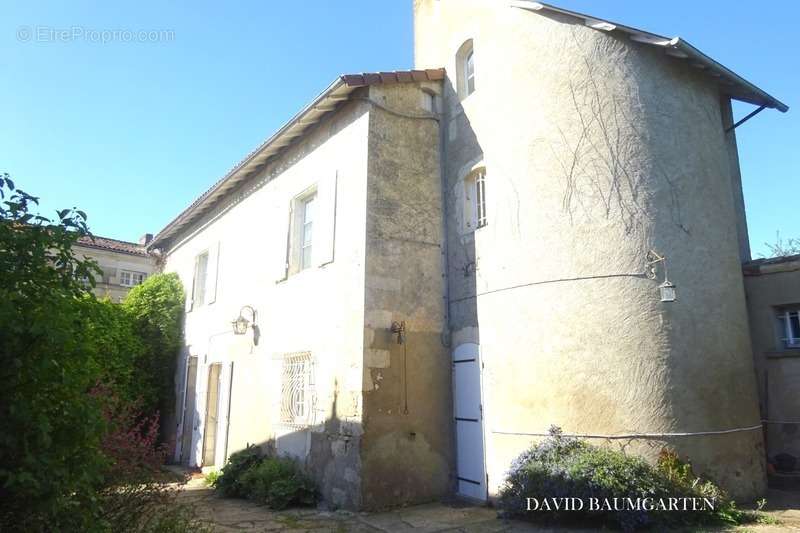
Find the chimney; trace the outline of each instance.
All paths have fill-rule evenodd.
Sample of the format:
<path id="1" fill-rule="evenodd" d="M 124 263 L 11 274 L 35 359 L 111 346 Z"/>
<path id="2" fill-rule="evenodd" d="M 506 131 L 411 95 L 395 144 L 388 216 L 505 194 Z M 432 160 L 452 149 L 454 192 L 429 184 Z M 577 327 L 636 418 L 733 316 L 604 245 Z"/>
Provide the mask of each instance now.
<path id="1" fill-rule="evenodd" d="M 146 246 L 151 242 L 153 238 L 153 234 L 147 233 L 146 233 L 139 238 L 139 244 L 142 246 Z"/>

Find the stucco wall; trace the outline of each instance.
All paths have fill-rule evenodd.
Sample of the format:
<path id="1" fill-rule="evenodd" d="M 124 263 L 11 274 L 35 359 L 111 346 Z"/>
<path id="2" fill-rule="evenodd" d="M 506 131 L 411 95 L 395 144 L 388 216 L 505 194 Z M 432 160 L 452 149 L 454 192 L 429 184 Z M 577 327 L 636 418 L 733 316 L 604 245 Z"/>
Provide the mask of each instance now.
<path id="1" fill-rule="evenodd" d="M 254 177 L 228 196 L 227 200 L 169 244 L 165 270 L 178 272 L 187 290 L 191 291 L 195 257 L 204 250 L 219 250 L 215 302 L 187 312 L 185 327 L 186 349 L 179 367 L 184 367 L 186 354 L 198 357 L 197 398 L 191 462 L 197 465 L 202 447 L 203 417 L 209 365 L 215 362 L 234 364 L 227 455 L 250 444 L 274 445 L 284 443 L 307 448 L 306 460 L 326 499 L 333 505 L 358 507 L 360 495 L 360 463 L 357 452 L 361 429 L 361 407 L 364 309 L 365 214 L 369 115 L 363 102 L 355 102 L 336 112 Z M 289 210 L 291 199 L 315 186 L 335 196 L 335 244 L 329 260 L 281 280 L 285 261 Z M 286 427 L 279 423 L 282 357 L 295 352 L 310 352 L 314 362 L 314 385 L 316 397 L 313 423 L 309 429 Z M 252 331 L 241 337 L 232 335 L 231 324 L 244 304 L 257 309 L 260 342 L 254 347 Z M 313 235 L 332 234 L 333 212 L 321 208 L 327 200 L 321 197 Z M 179 372 L 176 385 L 179 406 L 183 375 Z M 218 453 L 215 468 L 219 468 L 225 457 Z"/>
<path id="2" fill-rule="evenodd" d="M 377 103 L 370 113 L 369 165 L 366 237 L 367 241 L 364 346 L 364 435 L 362 441 L 363 501 L 366 508 L 377 508 L 429 501 L 451 491 L 452 461 L 450 370 L 449 352 L 445 347 L 445 325 L 442 212 L 438 121 L 434 113 L 441 85 L 437 84 L 372 86 L 368 96 Z M 392 323 L 405 321 L 406 331 L 402 345 L 391 332 Z"/>
<path id="3" fill-rule="evenodd" d="M 494 494 L 513 458 L 534 440 L 526 434 L 544 432 L 553 423 L 568 433 L 600 434 L 715 431 L 758 425 L 759 416 L 745 307 L 730 160 L 718 88 L 699 72 L 651 47 L 580 25 L 570 19 L 539 14 L 487 0 L 418 0 L 415 4 L 415 60 L 417 68 L 446 66 L 450 82 L 445 90 L 444 169 L 447 183 L 450 313 L 454 344 L 479 341 L 484 364 L 484 403 L 486 454 L 490 492 Z M 697 469 L 723 484 L 738 497 L 753 497 L 764 489 L 763 447 L 760 430 L 652 442 L 635 439 L 627 449 L 653 458 L 665 443 L 691 458 Z M 475 164 L 486 164 L 488 225 L 472 234 L 460 232 L 461 179 Z M 455 52 L 467 38 L 474 39 L 476 92 L 460 102 L 454 90 Z M 644 278 L 645 254 L 650 248 L 667 257 L 670 278 L 678 287 L 678 302 L 660 303 L 657 282 Z"/>
<path id="4" fill-rule="evenodd" d="M 800 349 L 785 349 L 781 342 L 776 319 L 777 308 L 785 306 L 800 306 L 800 258 L 793 261 L 745 268 L 745 283 L 754 355 L 758 377 L 762 417 L 773 422 L 767 424 L 766 444 L 769 458 L 781 453 L 788 453 L 800 459 L 800 377 Z"/>

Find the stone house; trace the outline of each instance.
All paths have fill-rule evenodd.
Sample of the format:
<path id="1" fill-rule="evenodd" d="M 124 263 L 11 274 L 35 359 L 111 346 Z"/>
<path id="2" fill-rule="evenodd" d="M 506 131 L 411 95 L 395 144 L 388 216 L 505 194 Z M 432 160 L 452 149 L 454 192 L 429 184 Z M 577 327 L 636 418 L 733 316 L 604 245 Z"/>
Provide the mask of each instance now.
<path id="1" fill-rule="evenodd" d="M 797 486 L 800 476 L 789 474 L 785 470 L 800 470 L 800 399 L 798 392 L 800 388 L 800 255 L 767 259 L 761 259 L 745 263 L 744 278 L 760 400 L 761 417 L 765 422 L 764 438 L 768 457 L 779 471 L 774 473 L 776 484 L 784 485 L 793 482 Z"/>
<path id="2" fill-rule="evenodd" d="M 652 458 L 668 444 L 739 497 L 755 497 L 765 485 L 764 451 L 742 271 L 750 257 L 731 99 L 786 112 L 787 106 L 685 42 L 531 1 L 415 0 L 415 71 L 343 75 L 158 233 L 148 247 L 162 252 L 166 271 L 178 272 L 187 290 L 185 346 L 176 380 L 177 421 L 175 461 L 205 468 L 220 468 L 231 453 L 253 443 L 299 457 L 314 475 L 326 500 L 333 506 L 370 509 L 429 500 L 451 492 L 481 501 L 494 496 L 512 459 L 555 424 L 566 433 L 626 444 L 628 450 Z"/>
<path id="3" fill-rule="evenodd" d="M 113 302 L 118 303 L 122 301 L 132 287 L 140 284 L 156 270 L 156 262 L 154 256 L 149 253 L 146 247 L 153 235 L 147 234 L 142 237 L 138 243 L 134 243 L 100 236 L 82 237 L 74 246 L 74 251 L 78 257 L 87 257 L 95 260 L 103 273 L 95 279 L 95 287 L 93 291 L 98 298 L 110 298 Z"/>

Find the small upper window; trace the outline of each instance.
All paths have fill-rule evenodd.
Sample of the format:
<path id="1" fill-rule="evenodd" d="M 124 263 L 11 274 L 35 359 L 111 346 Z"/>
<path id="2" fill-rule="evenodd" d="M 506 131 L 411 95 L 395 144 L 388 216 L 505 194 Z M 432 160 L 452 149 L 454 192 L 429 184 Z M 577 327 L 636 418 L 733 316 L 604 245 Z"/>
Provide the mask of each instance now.
<path id="1" fill-rule="evenodd" d="M 473 44 L 473 40 L 469 39 L 462 44 L 456 55 L 457 77 L 457 93 L 461 99 L 465 98 L 475 91 L 475 62 Z"/>
<path id="2" fill-rule="evenodd" d="M 473 93 L 475 89 L 475 81 L 474 58 L 474 54 L 471 49 L 465 60 L 465 73 L 466 91 L 467 95 Z"/>
<path id="3" fill-rule="evenodd" d="M 202 306 L 205 302 L 206 290 L 206 285 L 208 274 L 208 252 L 203 252 L 196 257 L 195 262 L 195 266 L 193 282 L 192 305 L 193 308 Z"/>
<path id="4" fill-rule="evenodd" d="M 144 273 L 124 270 L 120 271 L 120 285 L 128 287 L 132 287 L 141 284 L 144 280 L 146 276 Z"/>
<path id="5" fill-rule="evenodd" d="M 464 211 L 465 226 L 467 230 L 474 230 L 486 226 L 488 222 L 486 203 L 486 173 L 485 168 L 480 168 L 467 176 L 464 181 L 465 200 Z"/>
<path id="6" fill-rule="evenodd" d="M 302 214 L 301 245 L 300 270 L 308 268 L 312 266 L 312 254 L 313 232 L 314 213 L 316 201 L 316 194 L 306 197 L 302 202 Z"/>
<path id="7" fill-rule="evenodd" d="M 790 349 L 800 349 L 800 305 L 795 307 L 779 309 L 777 315 L 779 330 L 779 336 L 783 348 Z"/>

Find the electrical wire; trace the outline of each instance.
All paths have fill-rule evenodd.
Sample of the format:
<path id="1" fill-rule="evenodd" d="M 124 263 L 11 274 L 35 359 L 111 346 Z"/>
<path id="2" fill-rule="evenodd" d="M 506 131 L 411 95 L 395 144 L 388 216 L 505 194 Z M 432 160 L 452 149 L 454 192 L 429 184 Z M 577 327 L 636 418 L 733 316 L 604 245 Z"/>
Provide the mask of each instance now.
<path id="1" fill-rule="evenodd" d="M 564 437 L 579 438 L 588 438 L 613 440 L 617 439 L 622 440 L 641 438 L 645 439 L 650 438 L 685 437 L 693 436 L 716 435 L 759 430 L 763 429 L 760 422 L 758 425 L 722 430 L 716 430 L 696 432 L 645 433 L 617 434 L 574 434 L 560 433 L 559 435 Z M 533 436 L 548 437 L 552 435 L 550 432 L 538 433 L 515 432 L 492 430 L 492 433 L 497 434 L 523 436 Z"/>

